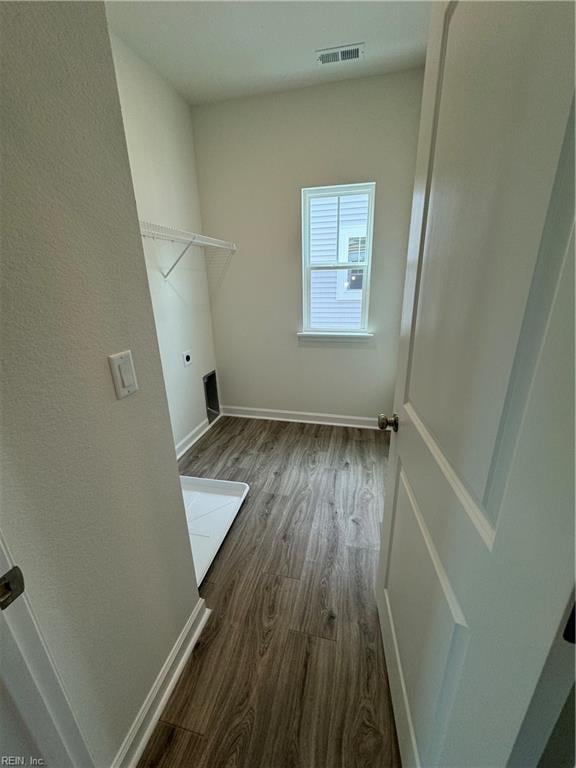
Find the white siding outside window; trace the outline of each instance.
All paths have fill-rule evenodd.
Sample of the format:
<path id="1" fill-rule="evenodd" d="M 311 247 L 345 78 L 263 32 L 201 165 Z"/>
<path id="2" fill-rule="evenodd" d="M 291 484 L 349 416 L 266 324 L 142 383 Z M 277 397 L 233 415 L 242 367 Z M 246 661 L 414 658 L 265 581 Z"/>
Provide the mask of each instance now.
<path id="1" fill-rule="evenodd" d="M 368 307 L 372 245 L 375 183 L 360 184 L 302 189 L 303 273 L 303 333 L 365 334 L 368 329 Z"/>

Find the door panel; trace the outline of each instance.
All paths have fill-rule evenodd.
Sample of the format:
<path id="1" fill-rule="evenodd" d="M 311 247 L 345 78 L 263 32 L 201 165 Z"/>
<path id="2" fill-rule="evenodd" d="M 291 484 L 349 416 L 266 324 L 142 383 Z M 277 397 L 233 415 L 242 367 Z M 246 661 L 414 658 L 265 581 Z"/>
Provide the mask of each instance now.
<path id="1" fill-rule="evenodd" d="M 393 617 L 408 698 L 410 702 L 414 728 L 418 742 L 430 745 L 429 751 L 421 756 L 425 765 L 431 759 L 437 740 L 435 736 L 442 728 L 457 685 L 460 666 L 467 645 L 468 627 L 454 591 L 440 560 L 405 473 L 400 470 L 397 504 L 397 520 L 387 582 L 390 610 Z M 412 566 L 418 562 L 418 569 Z"/>
<path id="2" fill-rule="evenodd" d="M 571 77 L 562 48 L 569 50 L 571 30 L 566 28 L 565 14 L 552 3 L 497 3 L 469 3 L 456 7 L 449 21 L 429 205 L 433 214 L 428 220 L 407 398 L 468 490 L 479 503 L 483 501 L 519 334 L 564 131 Z"/>
<path id="3" fill-rule="evenodd" d="M 378 602 L 404 765 L 497 768 L 506 765 L 573 587 L 574 524 L 573 519 L 573 410 L 569 382 L 573 380 L 573 287 L 568 276 L 573 268 L 573 123 L 569 122 L 573 98 L 574 8 L 566 2 L 436 3 L 430 33 L 400 343 L 400 366 L 395 401 L 401 428 L 392 436 L 388 495 L 382 526 L 381 561 L 377 584 Z"/>

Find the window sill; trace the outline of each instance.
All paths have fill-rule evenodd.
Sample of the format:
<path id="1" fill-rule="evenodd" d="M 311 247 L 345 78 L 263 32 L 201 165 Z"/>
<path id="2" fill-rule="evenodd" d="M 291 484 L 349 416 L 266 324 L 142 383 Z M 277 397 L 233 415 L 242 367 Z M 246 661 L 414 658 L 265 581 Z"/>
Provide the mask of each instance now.
<path id="1" fill-rule="evenodd" d="M 333 332 L 311 331 L 302 331 L 297 333 L 298 338 L 318 340 L 341 340 L 345 341 L 366 340 L 373 338 L 375 334 L 368 332 Z"/>

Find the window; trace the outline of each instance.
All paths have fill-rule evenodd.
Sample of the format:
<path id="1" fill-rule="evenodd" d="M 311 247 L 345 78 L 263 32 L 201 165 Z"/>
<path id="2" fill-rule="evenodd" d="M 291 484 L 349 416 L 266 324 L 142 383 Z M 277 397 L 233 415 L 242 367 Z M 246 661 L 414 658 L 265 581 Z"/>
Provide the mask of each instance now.
<path id="1" fill-rule="evenodd" d="M 303 271 L 303 333 L 352 334 L 367 333 L 375 183 L 357 184 L 302 189 Z"/>

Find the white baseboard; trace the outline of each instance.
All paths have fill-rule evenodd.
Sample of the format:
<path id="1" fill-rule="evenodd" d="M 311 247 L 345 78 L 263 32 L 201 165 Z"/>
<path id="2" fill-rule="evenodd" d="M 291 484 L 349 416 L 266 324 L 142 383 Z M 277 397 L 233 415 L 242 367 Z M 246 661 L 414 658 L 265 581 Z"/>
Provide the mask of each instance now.
<path id="1" fill-rule="evenodd" d="M 350 427 L 372 429 L 378 429 L 377 417 L 363 417 L 323 413 L 301 412 L 286 410 L 277 410 L 227 405 L 222 407 L 222 414 L 228 416 L 257 419 L 285 421 Z"/>
<path id="2" fill-rule="evenodd" d="M 209 423 L 207 419 L 203 420 L 202 422 L 180 441 L 175 446 L 177 459 L 180 459 L 190 448 L 194 444 L 215 425 L 222 416 L 218 416 L 213 422 Z"/>
<path id="3" fill-rule="evenodd" d="M 125 738 L 110 768 L 135 768 L 170 696 L 211 612 L 207 607 L 204 600 L 200 598 L 161 669 Z"/>

